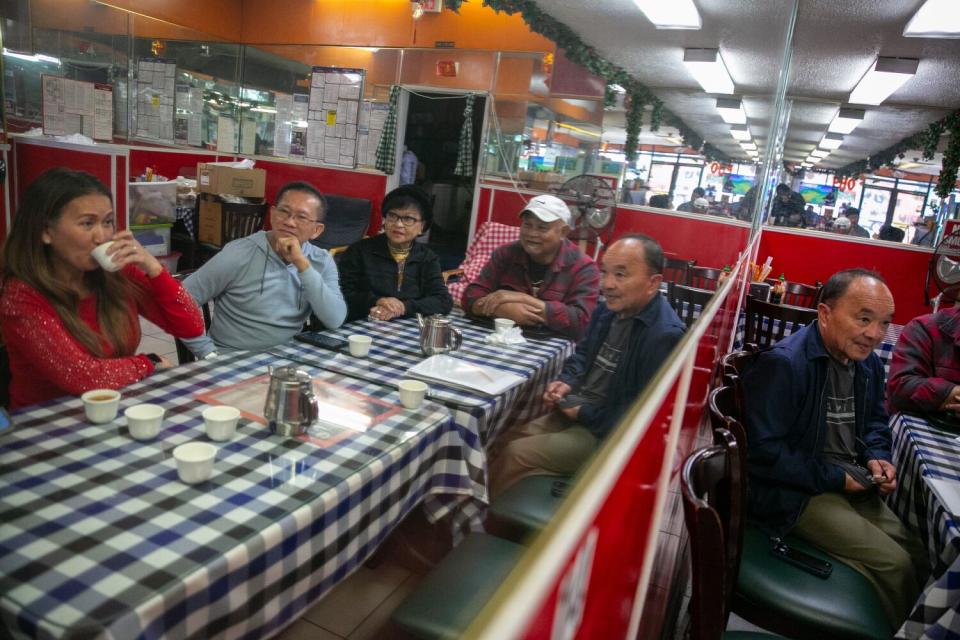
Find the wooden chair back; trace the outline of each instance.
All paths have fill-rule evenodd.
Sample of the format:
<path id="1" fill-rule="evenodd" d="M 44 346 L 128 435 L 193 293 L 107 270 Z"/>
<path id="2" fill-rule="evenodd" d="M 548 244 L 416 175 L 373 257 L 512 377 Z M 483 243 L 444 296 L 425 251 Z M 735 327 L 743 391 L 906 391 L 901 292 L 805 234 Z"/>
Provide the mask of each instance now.
<path id="1" fill-rule="evenodd" d="M 754 344 L 745 344 L 743 350 L 728 353 L 723 356 L 720 361 L 720 372 L 722 381 L 726 385 L 731 385 L 733 380 L 741 375 L 746 364 L 755 356 L 758 351 L 758 347 Z"/>
<path id="2" fill-rule="evenodd" d="M 788 335 L 815 320 L 818 312 L 814 309 L 783 304 L 775 304 L 748 297 L 746 303 L 744 343 L 752 343 L 764 348 L 771 346 Z"/>
<path id="3" fill-rule="evenodd" d="M 802 283 L 785 281 L 785 291 L 780 303 L 795 306 L 815 308 L 819 302 L 822 285 L 819 281 L 814 285 L 810 285 Z M 772 287 L 778 283 L 779 279 L 767 279 L 766 282 Z"/>
<path id="4" fill-rule="evenodd" d="M 696 260 L 686 260 L 666 257 L 665 260 L 663 275 L 663 282 L 679 284 L 686 284 L 689 277 L 689 268 L 696 264 Z"/>
<path id="5" fill-rule="evenodd" d="M 719 279 L 722 273 L 722 269 L 716 269 L 708 267 L 700 267 L 693 265 L 688 268 L 688 278 L 686 284 L 693 287 L 710 290 L 717 290 Z"/>
<path id="6" fill-rule="evenodd" d="M 699 316 L 703 308 L 716 292 L 709 290 L 701 289 L 680 284 L 670 283 L 667 294 L 669 302 L 685 325 L 689 328 Z"/>
<path id="7" fill-rule="evenodd" d="M 739 561 L 739 547 L 743 526 L 739 459 L 741 452 L 734 436 L 729 431 L 724 430 L 719 434 L 720 444 L 694 451 L 685 461 L 681 474 L 681 489 L 685 521 L 690 538 L 692 574 L 691 617 L 691 640 L 719 640 L 727 624 L 729 601 L 734 589 Z"/>

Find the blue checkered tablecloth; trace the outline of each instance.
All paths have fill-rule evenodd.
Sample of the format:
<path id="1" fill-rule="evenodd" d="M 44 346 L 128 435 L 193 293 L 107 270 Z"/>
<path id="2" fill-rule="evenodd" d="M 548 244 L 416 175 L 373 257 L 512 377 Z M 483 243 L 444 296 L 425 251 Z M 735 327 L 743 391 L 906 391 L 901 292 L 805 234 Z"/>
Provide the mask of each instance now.
<path id="1" fill-rule="evenodd" d="M 891 419 L 894 441 L 894 463 L 898 470 L 898 487 L 889 500 L 890 505 L 900 518 L 916 531 L 927 544 L 933 569 L 932 578 L 907 620 L 897 633 L 896 638 L 940 640 L 950 638 L 960 638 L 960 519 L 948 511 L 928 482 L 931 477 L 960 483 L 960 443 L 954 434 L 935 429 L 920 417 L 896 413 Z"/>
<path id="2" fill-rule="evenodd" d="M 463 347 L 449 355 L 472 363 L 491 366 L 523 377 L 526 382 L 497 396 L 490 396 L 430 381 L 430 398 L 449 407 L 456 423 L 479 435 L 482 442 L 489 445 L 507 426 L 532 420 L 545 412 L 541 396 L 547 383 L 557 378 L 565 361 L 573 352 L 573 343 L 560 337 L 530 337 L 525 344 L 508 347 L 487 344 L 484 339 L 493 332 L 491 327 L 469 320 L 458 309 L 449 315 L 463 335 Z M 354 358 L 345 350 L 336 352 L 298 342 L 292 342 L 272 350 L 278 356 L 388 386 L 396 386 L 399 381 L 407 377 L 407 370 L 425 359 L 419 344 L 419 328 L 414 318 L 389 321 L 361 320 L 324 333 L 345 339 L 352 334 L 363 334 L 374 338 L 369 355 L 364 358 Z"/>
<path id="3" fill-rule="evenodd" d="M 482 452 L 451 419 L 447 408 L 429 401 L 416 411 L 401 410 L 369 429 L 325 448 L 271 434 L 263 425 L 243 420 L 233 441 L 220 443 L 212 479 L 194 486 L 179 483 L 171 450 L 183 442 L 205 439 L 198 395 L 266 373 L 267 365 L 290 364 L 270 355 L 241 352 L 164 371 L 124 389 L 120 409 L 146 401 L 166 407 L 165 425 L 156 441 L 132 441 L 121 417 L 105 426 L 86 423 L 80 399 L 62 399 L 16 413 L 14 429 L 0 438 L 0 637 L 5 628 L 16 637 L 179 638 L 263 637 L 273 635 L 358 567 L 425 496 L 448 498 L 433 502 L 441 511 L 428 514 L 435 519 L 449 514 L 458 504 L 486 500 L 482 479 L 471 475 L 469 467 L 483 464 Z M 397 404 L 395 389 L 314 369 L 310 373 L 337 385 Z"/>
<path id="4" fill-rule="evenodd" d="M 175 218 L 183 223 L 185 228 L 191 237 L 196 237 L 196 234 L 194 226 L 194 220 L 193 216 L 195 209 L 193 206 L 179 206 L 175 208 Z"/>

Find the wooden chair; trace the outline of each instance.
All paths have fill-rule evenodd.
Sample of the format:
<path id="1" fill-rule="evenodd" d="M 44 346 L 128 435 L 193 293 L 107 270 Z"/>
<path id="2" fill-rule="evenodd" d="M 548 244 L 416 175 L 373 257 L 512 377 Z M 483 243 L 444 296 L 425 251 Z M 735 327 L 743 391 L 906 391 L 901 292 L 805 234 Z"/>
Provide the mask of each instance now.
<path id="1" fill-rule="evenodd" d="M 811 308 L 815 309 L 819 301 L 822 289 L 822 284 L 809 285 L 802 283 L 785 281 L 785 291 L 781 303 L 794 306 Z M 766 282 L 772 286 L 779 282 L 775 279 L 767 279 Z"/>
<path id="2" fill-rule="evenodd" d="M 688 260 L 666 257 L 663 274 L 663 282 L 679 284 L 686 284 L 688 280 L 688 275 L 690 267 L 695 266 L 697 260 Z"/>
<path id="3" fill-rule="evenodd" d="M 668 299 L 677 314 L 688 328 L 696 321 L 705 305 L 709 302 L 715 292 L 710 290 L 700 289 L 680 284 L 671 283 L 667 293 Z"/>
<path id="4" fill-rule="evenodd" d="M 721 358 L 720 363 L 720 372 L 722 380 L 725 385 L 731 385 L 735 379 L 742 374 L 744 366 L 755 356 L 759 349 L 756 344 L 745 344 L 743 350 L 728 353 Z"/>
<path id="5" fill-rule="evenodd" d="M 685 522 L 690 538 L 692 578 L 690 606 L 690 640 L 747 640 L 779 637 L 764 633 L 748 632 L 724 633 L 729 615 L 728 605 L 735 585 L 739 556 L 739 544 L 727 534 L 732 529 L 740 528 L 738 523 L 733 525 L 723 517 L 740 511 L 740 503 L 730 504 L 731 497 L 737 495 L 737 487 L 731 484 L 739 480 L 738 475 L 729 465 L 736 464 L 736 441 L 729 432 L 723 431 L 723 443 L 696 451 L 688 457 L 683 466 L 681 477 L 681 488 Z"/>
<path id="6" fill-rule="evenodd" d="M 695 452 L 688 457 L 681 472 L 681 491 L 691 546 L 694 586 L 691 602 L 691 616 L 694 620 L 693 638 L 717 638 L 726 624 L 726 608 L 754 624 L 792 638 L 871 639 L 892 637 L 892 632 L 873 586 L 858 572 L 798 539 L 788 536 L 783 540 L 790 546 L 833 564 L 833 571 L 826 580 L 771 557 L 771 539 L 753 524 L 745 524 L 745 478 L 742 473 L 746 451 L 744 443 L 728 429 L 720 429 L 715 437 L 716 445 Z"/>
<path id="7" fill-rule="evenodd" d="M 688 276 L 686 284 L 693 287 L 710 290 L 716 290 L 723 270 L 706 267 L 699 267 L 692 264 L 688 270 Z"/>
<path id="8" fill-rule="evenodd" d="M 746 303 L 744 343 L 753 343 L 762 348 L 771 346 L 788 335 L 816 319 L 818 313 L 815 309 L 765 302 L 748 296 Z"/>

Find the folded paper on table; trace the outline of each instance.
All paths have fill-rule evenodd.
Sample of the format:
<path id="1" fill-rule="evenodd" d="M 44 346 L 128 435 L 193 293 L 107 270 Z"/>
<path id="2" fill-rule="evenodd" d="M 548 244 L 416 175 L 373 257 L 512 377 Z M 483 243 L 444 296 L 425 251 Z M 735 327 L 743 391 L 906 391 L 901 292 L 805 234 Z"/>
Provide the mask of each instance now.
<path id="1" fill-rule="evenodd" d="M 491 367 L 470 363 L 445 354 L 441 354 L 427 358 L 407 371 L 410 376 L 428 381 L 478 392 L 489 395 L 498 395 L 513 387 L 524 383 L 526 378 Z"/>
<path id="2" fill-rule="evenodd" d="M 319 417 L 299 439 L 323 447 L 329 446 L 353 434 L 365 431 L 400 411 L 403 407 L 357 392 L 340 388 L 324 380 L 313 378 L 313 390 L 319 405 Z M 263 413 L 269 382 L 269 375 L 260 375 L 241 382 L 207 391 L 197 395 L 197 399 L 209 404 L 233 406 L 239 409 L 243 417 L 263 425 L 268 424 Z"/>

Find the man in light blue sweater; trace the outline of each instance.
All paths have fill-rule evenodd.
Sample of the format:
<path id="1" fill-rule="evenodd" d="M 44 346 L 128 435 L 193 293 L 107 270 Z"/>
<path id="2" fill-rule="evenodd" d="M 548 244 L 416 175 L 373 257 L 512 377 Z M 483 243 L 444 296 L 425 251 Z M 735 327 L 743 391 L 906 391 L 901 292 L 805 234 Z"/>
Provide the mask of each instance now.
<path id="1" fill-rule="evenodd" d="M 184 286 L 200 305 L 213 301 L 215 305 L 212 322 L 207 335 L 183 341 L 198 358 L 205 358 L 221 350 L 263 350 L 285 342 L 302 329 L 312 311 L 325 327 L 334 328 L 342 324 L 346 315 L 346 305 L 340 291 L 336 265 L 328 252 L 309 243 L 324 230 L 325 202 L 318 189 L 305 182 L 292 182 L 282 187 L 277 196 L 277 204 L 271 208 L 271 232 L 264 231 L 230 242 L 217 255 L 184 281 Z"/>

